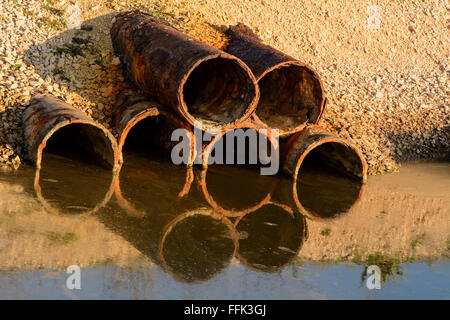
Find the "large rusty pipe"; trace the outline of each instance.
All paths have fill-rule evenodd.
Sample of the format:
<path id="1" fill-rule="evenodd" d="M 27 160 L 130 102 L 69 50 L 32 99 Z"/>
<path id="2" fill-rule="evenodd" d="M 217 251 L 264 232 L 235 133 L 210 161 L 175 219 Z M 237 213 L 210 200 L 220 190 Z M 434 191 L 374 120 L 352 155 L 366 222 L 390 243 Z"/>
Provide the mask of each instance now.
<path id="1" fill-rule="evenodd" d="M 280 136 L 286 136 L 300 131 L 308 124 L 317 124 L 323 113 L 326 103 L 326 97 L 322 83 L 316 71 L 311 67 L 263 43 L 251 29 L 244 24 L 240 23 L 235 26 L 229 27 L 226 32 L 230 39 L 226 52 L 238 57 L 248 65 L 257 79 L 260 91 L 260 100 L 253 116 L 254 120 L 268 127 L 280 130 Z"/>
<path id="2" fill-rule="evenodd" d="M 172 108 L 192 125 L 198 121 L 202 121 L 202 129 L 229 127 L 248 119 L 256 107 L 259 96 L 259 89 L 251 70 L 238 58 L 191 38 L 163 21 L 155 18 L 148 14 L 137 11 L 123 12 L 116 16 L 115 21 L 111 29 L 111 35 L 114 51 L 123 64 L 126 76 L 130 79 L 147 95 L 164 105 Z"/>
<path id="3" fill-rule="evenodd" d="M 362 190 L 362 185 L 367 179 L 367 164 L 361 151 L 355 144 L 348 140 L 337 136 L 317 126 L 308 126 L 305 130 L 292 136 L 286 140 L 281 148 L 282 152 L 281 169 L 292 177 L 292 193 L 297 209 L 302 213 L 311 217 L 332 217 L 347 211 L 360 197 Z"/>
<path id="4" fill-rule="evenodd" d="M 172 111 L 145 97 L 132 90 L 125 90 L 118 97 L 115 111 L 113 115 L 113 122 L 119 135 L 118 145 L 120 153 L 123 155 L 124 147 L 128 144 L 134 144 L 134 147 L 142 149 L 151 149 L 157 147 L 166 155 L 170 155 L 175 143 L 171 143 L 171 136 L 175 129 L 183 129 L 183 138 L 188 140 L 190 146 L 189 153 L 182 156 L 185 164 L 192 165 L 196 155 L 196 151 L 194 135 L 192 127 L 185 122 Z"/>
<path id="5" fill-rule="evenodd" d="M 35 164 L 37 168 L 41 168 L 42 157 L 44 149 L 50 145 L 55 148 L 65 149 L 69 149 L 74 146 L 78 147 L 84 154 L 73 154 L 74 157 L 89 156 L 91 161 L 94 159 L 98 163 L 117 170 L 121 162 L 116 140 L 112 134 L 104 127 L 100 124 L 94 121 L 79 110 L 51 95 L 36 95 L 31 100 L 29 105 L 25 110 L 22 116 L 24 131 L 25 144 L 29 159 Z"/>
<path id="6" fill-rule="evenodd" d="M 227 216 L 236 217 L 255 211 L 270 201 L 270 194 L 275 186 L 275 180 L 271 178 L 254 169 L 261 169 L 262 165 L 261 160 L 264 155 L 264 161 L 271 161 L 277 162 L 276 167 L 278 168 L 279 157 L 277 156 L 279 151 L 279 142 L 275 133 L 253 121 L 248 120 L 233 130 L 223 130 L 212 137 L 211 141 L 203 143 L 202 160 L 203 169 L 198 176 L 198 181 L 203 194 L 209 205 L 219 212 Z M 260 153 L 260 139 L 265 139 L 267 148 L 264 152 Z M 239 152 L 245 153 L 244 163 L 237 163 L 239 159 Z M 234 166 L 229 166 L 228 159 L 229 154 L 233 157 Z M 257 160 L 255 164 L 249 164 L 251 157 Z M 272 165 L 266 162 L 263 166 Z"/>

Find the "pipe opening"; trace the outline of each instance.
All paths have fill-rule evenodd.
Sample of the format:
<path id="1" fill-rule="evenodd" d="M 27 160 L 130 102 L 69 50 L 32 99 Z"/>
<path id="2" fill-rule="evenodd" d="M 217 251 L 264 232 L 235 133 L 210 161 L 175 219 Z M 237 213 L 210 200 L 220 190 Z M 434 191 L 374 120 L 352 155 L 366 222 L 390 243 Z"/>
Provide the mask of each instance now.
<path id="1" fill-rule="evenodd" d="M 237 61 L 220 57 L 202 62 L 192 71 L 183 87 L 183 96 L 188 112 L 197 120 L 204 122 L 204 124 L 213 123 L 223 125 L 230 123 L 242 117 L 245 113 L 255 97 L 256 93 L 254 84 L 246 71 Z"/>
<path id="2" fill-rule="evenodd" d="M 274 204 L 269 204 L 256 211 L 243 216 L 237 223 L 236 228 L 240 237 L 238 251 L 241 261 L 248 266 L 253 269 L 266 272 L 274 272 L 281 269 L 296 257 L 306 236 L 306 223 L 304 217 L 298 213 L 291 214 L 283 208 Z"/>
<path id="3" fill-rule="evenodd" d="M 171 136 L 173 131 L 179 127 L 166 117 L 161 115 L 146 117 L 134 125 L 129 132 L 124 142 L 123 151 L 125 158 L 131 153 L 153 159 L 170 160 L 171 151 L 174 146 L 180 142 L 176 141 L 171 141 Z M 183 150 L 180 151 L 180 156 L 184 156 Z"/>
<path id="4" fill-rule="evenodd" d="M 279 152 L 271 150 L 271 142 L 265 135 L 259 134 L 256 130 L 250 129 L 229 131 L 216 140 L 208 156 L 208 167 L 204 174 L 206 175 L 203 180 L 203 190 L 208 201 L 216 209 L 225 210 L 226 214 L 239 215 L 260 206 L 269 200 L 274 184 L 274 178 L 270 175 L 261 175 L 262 168 L 267 168 L 271 165 L 261 161 L 279 161 L 275 157 L 271 158 L 271 152 Z M 265 140 L 265 145 L 260 149 L 261 138 Z M 246 132 L 240 136 L 239 132 Z M 276 170 L 278 166 L 273 166 Z"/>
<path id="5" fill-rule="evenodd" d="M 168 269 L 180 279 L 187 282 L 205 281 L 211 278 L 222 270 L 227 266 L 234 254 L 236 247 L 233 234 L 234 230 L 230 229 L 232 226 L 224 223 L 219 219 L 203 214 L 196 214 L 185 218 L 172 227 L 165 238 L 161 252 L 162 257 Z"/>
<path id="6" fill-rule="evenodd" d="M 257 116 L 268 126 L 272 128 L 277 128 L 286 131 L 292 130 L 302 124 L 311 123 L 316 123 L 320 115 L 321 111 L 323 96 L 320 82 L 313 72 L 302 66 L 291 64 L 293 65 L 282 66 L 269 72 L 260 79 L 258 83 L 260 88 L 260 100 L 256 112 Z"/>
<path id="7" fill-rule="evenodd" d="M 316 147 L 306 155 L 299 169 L 297 182 L 296 183 L 298 198 L 302 206 L 312 215 L 323 218 L 331 218 L 348 211 L 360 197 L 363 175 L 363 164 L 358 154 L 354 149 L 339 142 L 327 142 Z"/>
<path id="8" fill-rule="evenodd" d="M 110 169 L 114 167 L 115 161 L 115 155 L 111 140 L 100 128 L 86 123 L 72 123 L 59 129 L 51 135 L 46 144 L 43 155 L 45 160 L 45 153 L 49 153 L 88 164 L 98 165 L 102 167 Z"/>

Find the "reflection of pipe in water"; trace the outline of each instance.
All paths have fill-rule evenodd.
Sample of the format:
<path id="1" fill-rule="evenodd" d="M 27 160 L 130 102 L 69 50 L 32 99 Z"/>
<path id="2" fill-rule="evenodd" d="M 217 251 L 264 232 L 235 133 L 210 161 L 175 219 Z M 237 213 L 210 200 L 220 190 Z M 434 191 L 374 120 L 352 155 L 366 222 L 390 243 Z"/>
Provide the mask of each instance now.
<path id="1" fill-rule="evenodd" d="M 230 27 L 226 32 L 231 39 L 226 51 L 231 54 L 243 60 L 250 68 L 257 79 L 260 90 L 260 100 L 253 116 L 254 120 L 268 127 L 280 130 L 280 136 L 285 136 L 302 130 L 306 124 L 317 124 L 320 119 L 326 104 L 326 98 L 322 83 L 316 72 L 309 66 L 267 45 L 263 44 L 250 28 L 240 22 L 235 26 Z"/>
<path id="2" fill-rule="evenodd" d="M 286 199 L 287 195 L 291 196 L 297 209 L 302 213 L 312 218 L 331 218 L 348 211 L 361 196 L 362 184 L 367 180 L 367 165 L 363 155 L 357 146 L 348 140 L 334 135 L 316 126 L 311 126 L 289 138 L 282 147 L 283 151 L 282 168 L 285 172 L 291 175 L 294 182 L 289 184 L 291 192 L 277 192 L 280 197 Z M 286 186 L 283 190 L 288 190 Z M 286 202 L 290 204 L 291 200 Z"/>
<path id="3" fill-rule="evenodd" d="M 210 143 L 204 145 L 203 156 L 203 169 L 199 175 L 199 181 L 202 192 L 209 205 L 219 212 L 229 216 L 236 217 L 254 211 L 270 201 L 270 194 L 274 187 L 275 180 L 270 175 L 261 175 L 260 168 L 272 165 L 267 161 L 276 161 L 278 166 L 279 157 L 271 157 L 271 152 L 278 152 L 279 147 L 277 139 L 269 131 L 265 133 L 256 130 L 262 128 L 253 122 L 247 121 L 237 130 L 218 133 L 212 139 Z M 249 136 L 240 135 L 239 138 L 236 134 L 240 128 Z M 231 157 L 235 165 L 229 165 Z M 254 164 L 250 161 L 252 157 Z M 239 164 L 246 164 L 240 167 Z M 211 161 L 212 157 L 216 160 Z"/>
<path id="4" fill-rule="evenodd" d="M 259 97 L 259 90 L 252 72 L 240 59 L 189 37 L 168 24 L 167 22 L 157 19 L 146 13 L 135 11 L 120 13 L 117 17 L 111 29 L 111 37 L 115 53 L 121 60 L 124 65 L 126 74 L 134 83 L 150 97 L 154 98 L 162 104 L 172 108 L 192 125 L 197 121 L 202 121 L 204 129 L 211 128 L 231 127 L 249 117 L 255 108 Z"/>
<path id="5" fill-rule="evenodd" d="M 86 165 L 81 166 L 76 162 L 67 161 L 67 159 L 48 156 L 45 160 L 45 165 L 41 168 L 36 169 L 34 184 L 34 189 L 38 199 L 45 209 L 49 212 L 60 214 L 90 214 L 97 211 L 108 203 L 112 196 L 117 175 L 97 167 Z"/>
<path id="6" fill-rule="evenodd" d="M 255 211 L 239 217 L 235 222 L 235 226 L 240 239 L 238 243 L 238 252 L 237 256 L 240 261 L 249 268 L 253 270 L 267 272 L 275 272 L 282 269 L 292 261 L 298 254 L 307 236 L 307 226 L 305 217 L 299 213 L 286 206 L 274 203 L 270 203 Z"/>
<path id="7" fill-rule="evenodd" d="M 175 278 L 184 282 L 198 282 L 208 280 L 217 274 L 226 267 L 235 255 L 237 247 L 237 237 L 234 226 L 228 219 L 208 208 L 202 208 L 197 210 L 187 212 L 178 216 L 167 225 L 164 232 L 158 247 L 158 252 L 160 260 L 164 268 Z"/>
<path id="8" fill-rule="evenodd" d="M 161 153 L 169 155 L 175 144 L 171 140 L 171 136 L 174 130 L 179 129 L 184 129 L 182 134 L 187 134 L 186 138 L 190 143 L 190 154 L 185 155 L 181 155 L 187 164 L 192 164 L 194 160 L 196 151 L 194 135 L 191 127 L 179 118 L 171 111 L 154 102 L 153 102 L 131 90 L 125 90 L 119 95 L 113 121 L 120 136 L 119 141 L 119 149 L 121 153 L 125 150 L 132 149 L 141 153 L 144 151 L 158 151 L 153 149 L 157 148 L 161 149 Z"/>
<path id="9" fill-rule="evenodd" d="M 175 179 L 162 181 L 146 170 L 146 174 L 138 173 L 147 184 L 143 185 L 131 175 L 127 179 L 121 174 L 121 182 L 116 184 L 116 195 L 120 194 L 119 205 L 122 209 L 114 213 L 99 211 L 96 216 L 110 229 L 121 236 L 154 262 L 161 266 L 176 279 L 187 282 L 197 282 L 209 279 L 226 267 L 235 253 L 237 242 L 233 225 L 223 216 L 206 207 L 200 196 L 196 197 L 192 192 L 182 198 L 176 197 Z M 184 180 L 180 171 L 174 170 L 170 176 L 177 175 L 177 180 Z M 162 172 L 160 167 L 148 166 L 158 172 Z M 191 167 L 181 167 L 176 168 L 192 171 Z M 130 162 L 134 162 L 135 158 L 130 158 Z M 125 164 L 122 169 L 126 169 Z"/>
<path id="10" fill-rule="evenodd" d="M 66 156 L 71 159 L 81 160 L 85 162 L 91 162 L 112 168 L 115 170 L 120 166 L 119 155 L 116 140 L 108 130 L 88 117 L 81 111 L 62 101 L 51 95 L 36 95 L 31 99 L 30 104 L 25 110 L 22 117 L 24 128 L 25 143 L 29 159 L 35 163 L 37 168 L 41 168 L 41 163 L 44 149 L 50 153 L 57 153 Z"/>
<path id="11" fill-rule="evenodd" d="M 166 162 L 151 161 L 147 158 L 136 154 L 129 154 L 126 161 L 118 173 L 115 182 L 115 195 L 119 205 L 123 209 L 128 213 L 137 216 L 144 216 L 151 211 L 152 206 L 148 205 L 153 201 L 157 202 L 166 201 L 170 202 L 179 200 L 185 197 L 189 194 L 194 177 L 192 166 L 176 166 Z M 167 172 L 171 173 L 169 176 Z"/>

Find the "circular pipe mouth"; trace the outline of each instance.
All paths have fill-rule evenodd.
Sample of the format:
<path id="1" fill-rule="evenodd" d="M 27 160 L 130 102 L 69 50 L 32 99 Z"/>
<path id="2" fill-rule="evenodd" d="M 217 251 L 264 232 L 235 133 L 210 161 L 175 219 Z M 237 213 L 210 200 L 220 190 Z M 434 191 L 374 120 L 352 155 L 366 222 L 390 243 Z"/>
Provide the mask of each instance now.
<path id="1" fill-rule="evenodd" d="M 298 160 L 294 173 L 293 194 L 297 209 L 302 213 L 313 219 L 319 219 L 336 218 L 337 216 L 348 212 L 353 205 L 361 198 L 363 188 L 362 187 L 367 177 L 367 165 L 362 154 L 358 148 L 347 140 L 336 137 L 325 138 L 310 145 L 302 154 Z"/>
<path id="2" fill-rule="evenodd" d="M 199 61 L 194 65 L 183 79 L 179 88 L 180 103 L 185 116 L 193 126 L 197 122 L 202 121 L 202 129 L 221 128 L 229 126 L 239 122 L 245 121 L 252 114 L 256 107 L 259 97 L 259 90 L 256 80 L 248 67 L 239 59 L 223 53 L 209 56 Z"/>
<path id="3" fill-rule="evenodd" d="M 44 151 L 59 154 L 69 158 L 79 160 L 83 162 L 92 163 L 115 170 L 119 167 L 119 154 L 117 151 L 117 144 L 112 134 L 100 125 L 93 122 L 81 120 L 75 120 L 71 121 L 64 121 L 56 125 L 47 133 L 38 146 L 36 164 L 37 168 L 41 168 L 43 155 Z"/>
<path id="4" fill-rule="evenodd" d="M 287 206 L 272 202 L 255 211 L 240 217 L 235 221 L 235 225 L 239 240 L 238 247 L 237 258 L 248 268 L 255 271 L 268 272 L 276 272 L 283 269 L 297 257 L 307 236 L 307 226 L 305 217 L 296 211 Z"/>
<path id="5" fill-rule="evenodd" d="M 187 139 L 189 146 L 189 150 L 185 156 L 183 148 L 177 156 L 181 157 L 186 165 L 193 165 L 196 154 L 196 150 L 194 134 L 192 130 L 168 111 L 156 108 L 147 108 L 130 119 L 126 124 L 121 133 L 119 141 L 119 149 L 121 156 L 128 150 L 132 150 L 138 153 L 154 153 L 164 154 L 169 158 L 170 152 L 178 142 L 171 142 L 171 136 L 174 130 L 183 130 L 183 139 Z"/>
<path id="6" fill-rule="evenodd" d="M 180 281 L 190 283 L 196 283 L 206 281 L 217 275 L 230 263 L 231 259 L 235 256 L 238 244 L 236 232 L 234 226 L 228 219 L 208 208 L 201 208 L 196 210 L 187 212 L 178 216 L 167 225 L 164 231 L 158 246 L 158 255 L 163 267 L 171 276 Z"/>
<path id="7" fill-rule="evenodd" d="M 269 131 L 261 134 L 248 124 L 244 127 L 235 130 L 242 130 L 238 139 L 235 131 L 228 130 L 217 134 L 203 150 L 203 169 L 200 174 L 199 183 L 205 198 L 211 207 L 217 211 L 229 217 L 237 217 L 259 209 L 271 200 L 271 195 L 276 183 L 273 177 L 263 175 L 255 169 L 263 167 L 260 161 L 278 161 L 271 157 L 271 151 L 278 152 L 279 148 L 278 140 L 273 138 Z M 267 151 L 260 153 L 260 139 L 265 139 Z M 227 157 L 232 156 L 234 165 L 230 166 Z M 244 132 L 248 134 L 244 137 Z M 212 162 L 217 162 L 214 166 Z M 220 170 L 215 169 L 220 166 Z"/>
<path id="8" fill-rule="evenodd" d="M 285 136 L 301 130 L 308 124 L 315 124 L 319 121 L 324 109 L 325 101 L 325 95 L 321 81 L 317 74 L 312 68 L 297 61 L 288 61 L 269 69 L 262 74 L 258 80 L 258 84 L 260 89 L 260 99 L 255 114 L 255 118 L 263 123 L 268 127 L 280 130 L 280 135 Z"/>

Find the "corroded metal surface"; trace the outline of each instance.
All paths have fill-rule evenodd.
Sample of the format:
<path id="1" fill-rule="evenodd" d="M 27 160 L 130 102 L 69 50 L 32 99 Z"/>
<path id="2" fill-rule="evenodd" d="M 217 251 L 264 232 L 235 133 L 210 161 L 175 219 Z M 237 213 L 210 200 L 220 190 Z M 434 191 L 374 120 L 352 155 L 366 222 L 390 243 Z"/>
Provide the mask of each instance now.
<path id="1" fill-rule="evenodd" d="M 330 148 L 326 155 L 327 161 L 326 165 L 333 167 L 343 173 L 357 178 L 363 182 L 367 181 L 367 164 L 363 155 L 359 148 L 353 143 L 346 139 L 337 136 L 317 126 L 309 126 L 304 130 L 292 136 L 281 146 L 282 154 L 281 168 L 287 173 L 296 181 L 298 177 L 300 167 L 309 153 L 318 147 L 327 145 L 334 146 L 338 146 L 342 149 Z"/>
<path id="2" fill-rule="evenodd" d="M 159 128 L 159 132 L 153 132 L 149 129 L 145 136 L 141 138 L 163 146 L 170 153 L 170 146 L 168 146 L 172 132 L 177 129 L 184 129 L 190 145 L 190 153 L 188 157 L 187 165 L 192 165 L 196 155 L 196 149 L 193 128 L 176 115 L 172 110 L 168 109 L 153 101 L 131 90 L 126 90 L 119 95 L 117 100 L 116 107 L 113 117 L 113 122 L 119 135 L 119 150 L 122 153 L 129 133 L 137 124 L 146 119 L 153 117 L 162 127 Z M 154 134 L 158 137 L 149 137 L 148 134 Z M 144 147 L 151 148 L 152 146 L 150 143 Z"/>
<path id="3" fill-rule="evenodd" d="M 115 53 L 121 60 L 124 66 L 125 75 L 135 83 L 148 96 L 173 109 L 193 126 L 196 121 L 202 121 L 203 128 L 218 128 L 232 126 L 249 118 L 256 107 L 259 96 L 259 90 L 255 78 L 249 68 L 238 58 L 189 37 L 163 21 L 138 11 L 119 13 L 111 29 L 111 37 Z"/>
<path id="4" fill-rule="evenodd" d="M 348 140 L 337 136 L 317 126 L 308 126 L 305 130 L 292 136 L 284 142 L 281 148 L 282 152 L 281 169 L 292 177 L 293 182 L 290 188 L 292 188 L 291 192 L 285 192 L 280 198 L 292 197 L 286 203 L 291 204 L 293 199 L 296 208 L 302 213 L 312 218 L 317 219 L 324 218 L 324 212 L 314 212 L 306 206 L 301 196 L 301 190 L 299 190 L 299 181 L 302 182 L 303 177 L 300 168 L 309 159 L 316 163 L 319 169 L 324 166 L 340 176 L 348 178 L 342 181 L 347 186 L 348 194 L 344 192 L 343 196 L 349 197 L 345 203 L 341 203 L 341 208 L 327 213 L 327 218 L 334 218 L 336 215 L 344 213 L 360 199 L 363 189 L 361 184 L 367 181 L 367 164 L 363 155 L 357 146 Z M 356 184 L 351 184 L 349 180 L 354 180 Z M 313 185 L 317 187 L 321 184 L 318 182 Z M 340 191 L 345 188 L 341 183 Z M 331 195 L 331 200 L 336 199 Z M 318 193 L 322 191 L 317 189 Z M 310 195 L 307 199 L 311 199 Z"/>
<path id="5" fill-rule="evenodd" d="M 84 147 L 97 156 L 115 170 L 120 166 L 120 158 L 116 140 L 112 134 L 104 127 L 87 116 L 79 110 L 51 95 L 36 95 L 31 99 L 30 104 L 25 110 L 22 116 L 24 130 L 25 146 L 30 160 L 35 163 L 37 168 L 41 167 L 42 154 L 47 143 L 55 132 L 64 127 L 76 124 L 80 124 L 85 135 L 86 142 L 79 138 L 79 143 L 84 145 Z"/>
<path id="6" fill-rule="evenodd" d="M 326 102 L 326 97 L 321 80 L 315 71 L 309 66 L 263 43 L 250 28 L 241 23 L 231 27 L 226 32 L 230 38 L 230 43 L 225 51 L 243 60 L 251 69 L 259 84 L 261 97 L 257 108 L 253 116 L 254 120 L 269 127 L 280 129 L 280 136 L 285 136 L 302 130 L 308 124 L 317 124 L 323 113 Z"/>

